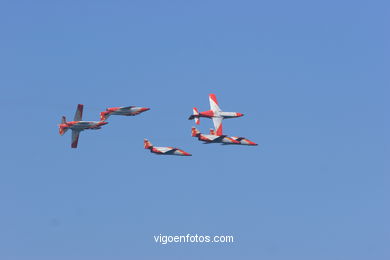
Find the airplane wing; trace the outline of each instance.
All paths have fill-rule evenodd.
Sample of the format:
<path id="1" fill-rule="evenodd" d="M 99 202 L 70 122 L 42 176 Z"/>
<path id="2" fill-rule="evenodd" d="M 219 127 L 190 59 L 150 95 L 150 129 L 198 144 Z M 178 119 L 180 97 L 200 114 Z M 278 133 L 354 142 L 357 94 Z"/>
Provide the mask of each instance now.
<path id="1" fill-rule="evenodd" d="M 72 130 L 72 140 L 71 147 L 73 148 L 77 148 L 78 142 L 80 131 L 74 130 Z"/>
<path id="2" fill-rule="evenodd" d="M 171 152 L 172 152 L 176 149 L 175 148 L 169 147 L 154 147 L 157 148 L 161 153 L 165 154 Z"/>
<path id="3" fill-rule="evenodd" d="M 82 119 L 83 110 L 83 106 L 82 104 L 78 104 L 76 112 L 74 117 L 74 121 L 81 121 Z"/>
<path id="4" fill-rule="evenodd" d="M 223 135 L 222 120 L 224 119 L 221 117 L 212 117 L 213 122 L 215 130 L 215 135 L 219 135 L 217 136 Z"/>
<path id="5" fill-rule="evenodd" d="M 210 109 L 215 112 L 217 112 L 215 111 L 220 112 L 221 110 L 220 108 L 216 97 L 215 94 L 211 94 L 209 95 Z"/>
<path id="6" fill-rule="evenodd" d="M 222 140 L 225 136 L 225 135 L 218 136 L 216 135 L 204 135 L 208 140 L 209 138 L 209 141 L 217 142 Z"/>

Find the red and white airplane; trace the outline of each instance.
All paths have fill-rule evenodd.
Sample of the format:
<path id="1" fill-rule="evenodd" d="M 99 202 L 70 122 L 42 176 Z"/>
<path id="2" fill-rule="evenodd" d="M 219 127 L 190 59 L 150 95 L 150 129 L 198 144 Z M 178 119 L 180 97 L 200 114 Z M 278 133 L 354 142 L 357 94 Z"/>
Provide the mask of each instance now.
<path id="1" fill-rule="evenodd" d="M 88 129 L 94 130 L 101 129 L 101 126 L 108 124 L 108 122 L 98 121 L 82 121 L 83 107 L 82 103 L 77 106 L 77 109 L 74 117 L 74 121 L 67 122 L 65 116 L 62 117 L 62 121 L 60 125 L 59 126 L 59 131 L 60 135 L 63 135 L 67 130 L 71 129 L 72 131 L 72 138 L 71 147 L 73 148 L 77 148 L 78 141 L 80 132 L 85 130 Z"/>
<path id="2" fill-rule="evenodd" d="M 214 129 L 210 129 L 210 134 L 204 134 L 200 133 L 200 131 L 194 127 L 192 127 L 192 136 L 198 138 L 198 140 L 203 141 L 206 143 L 215 143 L 230 144 L 245 145 L 249 145 L 256 146 L 257 144 L 243 137 L 229 137 L 225 135 L 216 135 Z"/>
<path id="3" fill-rule="evenodd" d="M 222 120 L 224 119 L 240 117 L 244 115 L 244 114 L 236 112 L 223 112 L 220 108 L 216 97 L 214 93 L 209 95 L 210 106 L 210 110 L 202 112 L 198 112 L 198 110 L 195 106 L 193 109 L 193 114 L 189 117 L 189 121 L 190 120 L 194 119 L 196 124 L 200 125 L 200 117 L 212 118 L 214 126 L 216 130 L 216 134 L 221 136 L 223 132 L 222 127 Z"/>
<path id="4" fill-rule="evenodd" d="M 117 115 L 130 116 L 134 116 L 146 111 L 150 110 L 150 108 L 133 106 L 129 106 L 125 107 L 117 107 L 107 108 L 106 111 L 100 113 L 100 117 L 101 121 L 105 121 L 111 115 Z"/>
<path id="5" fill-rule="evenodd" d="M 151 142 L 146 139 L 144 139 L 144 148 L 150 150 L 150 152 L 161 155 L 171 155 L 188 156 L 192 156 L 191 154 L 184 151 L 180 149 L 172 147 L 157 147 L 153 146 Z"/>

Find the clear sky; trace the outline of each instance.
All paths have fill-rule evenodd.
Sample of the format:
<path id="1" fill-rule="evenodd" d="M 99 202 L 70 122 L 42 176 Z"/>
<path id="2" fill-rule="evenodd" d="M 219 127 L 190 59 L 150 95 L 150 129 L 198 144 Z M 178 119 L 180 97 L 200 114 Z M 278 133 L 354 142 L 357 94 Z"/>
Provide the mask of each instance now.
<path id="1" fill-rule="evenodd" d="M 337 260 L 390 259 L 389 160 L 389 7 L 388 1 L 70 1 L 4 1 L 0 1 L 0 101 L 1 105 L 0 242 L 0 259 L 9 260 L 206 259 Z M 246 137 L 260 144 L 256 147 L 204 145 L 190 136 L 192 121 L 187 120 L 193 106 L 208 110 L 208 93 L 216 93 L 223 110 L 245 113 L 245 117 L 223 121 L 225 133 Z M 136 105 L 150 107 L 150 111 L 136 117 L 111 117 L 102 130 L 82 132 L 78 149 L 70 149 L 70 133 L 59 137 L 57 126 L 63 114 L 72 119 L 77 103 L 84 103 L 84 120 L 96 120 L 105 107 Z M 178 235 L 186 234 L 235 235 L 235 244 L 155 244 L 153 235 Z M 157 156 L 142 148 L 144 136 L 157 145 L 175 146 L 192 153 L 192 157 Z M 206 132 L 212 125 L 210 119 L 202 119 L 199 130 Z"/>

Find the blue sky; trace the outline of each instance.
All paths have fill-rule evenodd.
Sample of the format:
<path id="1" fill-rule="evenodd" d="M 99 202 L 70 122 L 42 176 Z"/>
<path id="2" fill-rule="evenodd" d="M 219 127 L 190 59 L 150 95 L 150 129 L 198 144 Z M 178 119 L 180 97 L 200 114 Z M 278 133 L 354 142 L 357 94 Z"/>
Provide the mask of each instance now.
<path id="1" fill-rule="evenodd" d="M 114 259 L 317 259 L 390 259 L 389 194 L 389 121 L 385 114 L 389 109 L 389 47 L 388 25 L 389 4 L 384 1 L 37 1 L 0 1 L 0 51 L 2 126 L 0 190 L 0 258 L 9 260 Z M 223 110 L 245 113 L 243 118 L 224 121 L 225 134 L 245 136 L 261 145 L 255 147 L 203 145 L 190 136 L 191 121 L 187 120 L 193 106 L 206 111 L 209 93 L 216 93 Z M 137 105 L 151 107 L 150 111 L 136 117 L 112 117 L 102 130 L 82 132 L 77 150 L 70 149 L 70 135 L 59 136 L 57 126 L 63 114 L 72 119 L 77 103 L 84 103 L 84 120 L 98 120 L 98 113 L 111 106 Z M 175 244 L 163 246 L 154 242 L 153 235 L 181 235 L 186 233 L 216 235 L 222 234 L 235 235 L 235 244 Z M 149 138 L 155 145 L 177 146 L 193 154 L 190 158 L 154 155 L 143 149 L 143 137 Z M 201 120 L 200 130 L 209 131 L 211 120 Z"/>

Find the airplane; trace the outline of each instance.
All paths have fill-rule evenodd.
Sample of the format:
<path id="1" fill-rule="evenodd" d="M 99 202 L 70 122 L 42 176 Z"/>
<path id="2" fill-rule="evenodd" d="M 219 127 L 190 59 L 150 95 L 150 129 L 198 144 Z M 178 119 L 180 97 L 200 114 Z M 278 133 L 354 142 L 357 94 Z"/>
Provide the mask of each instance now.
<path id="1" fill-rule="evenodd" d="M 67 122 L 65 116 L 62 117 L 62 121 L 59 125 L 59 131 L 60 135 L 64 135 L 67 130 L 71 129 L 72 131 L 71 147 L 73 148 L 77 148 L 79 136 L 80 132 L 85 130 L 88 129 L 94 130 L 101 129 L 102 126 L 108 124 L 108 122 L 100 121 L 82 121 L 83 108 L 83 104 L 78 104 L 76 112 L 74 117 L 74 121 Z"/>
<path id="2" fill-rule="evenodd" d="M 251 145 L 253 146 L 258 145 L 257 144 L 243 137 L 229 137 L 225 135 L 216 135 L 214 129 L 210 129 L 210 134 L 204 134 L 200 133 L 200 131 L 194 127 L 192 127 L 192 136 L 198 138 L 198 140 L 203 141 L 206 143 L 221 143 L 224 145 L 230 144 L 243 145 Z"/>
<path id="3" fill-rule="evenodd" d="M 147 139 L 144 139 L 144 147 L 145 149 L 149 149 L 151 153 L 153 153 L 161 155 L 171 155 L 188 156 L 192 156 L 192 154 L 186 152 L 180 149 L 172 147 L 157 147 L 153 146 L 151 142 Z"/>
<path id="4" fill-rule="evenodd" d="M 150 108 L 133 106 L 129 106 L 125 107 L 117 107 L 107 108 L 106 111 L 100 113 L 100 117 L 101 121 L 105 121 L 111 115 L 119 115 L 130 116 L 134 116 L 146 111 L 150 110 Z"/>
<path id="5" fill-rule="evenodd" d="M 194 127 L 192 127 L 192 137 L 196 137 L 199 139 L 197 140 L 203 141 L 206 143 L 214 143 L 233 144 L 240 144 L 240 142 L 233 139 L 224 135 L 216 135 L 213 133 L 208 134 L 204 134 L 200 133 L 200 131 Z"/>
<path id="6" fill-rule="evenodd" d="M 229 137 L 231 138 L 239 142 L 240 142 L 241 145 L 248 145 L 257 146 L 258 144 L 253 142 L 248 139 L 244 137 L 239 137 L 231 136 L 233 137 Z M 211 135 L 215 135 L 215 131 L 214 129 L 210 129 L 210 133 Z"/>
<path id="7" fill-rule="evenodd" d="M 236 112 L 223 112 L 220 108 L 216 97 L 215 94 L 209 94 L 210 110 L 202 112 L 198 112 L 198 110 L 195 106 L 193 109 L 193 114 L 187 119 L 191 120 L 194 119 L 196 124 L 200 125 L 200 117 L 212 118 L 214 126 L 216 130 L 216 134 L 218 135 L 222 135 L 223 134 L 222 125 L 222 120 L 224 119 L 240 117 L 244 115 L 244 114 Z"/>

